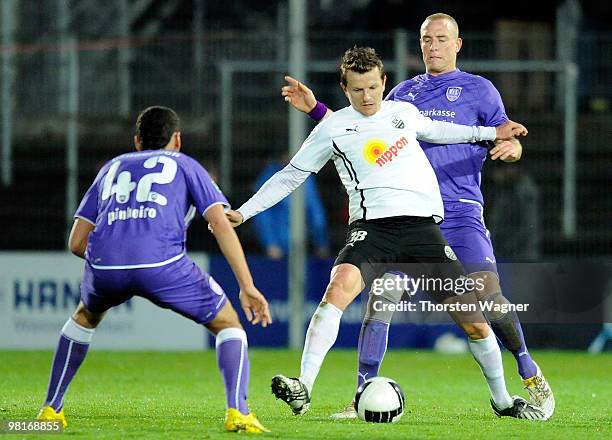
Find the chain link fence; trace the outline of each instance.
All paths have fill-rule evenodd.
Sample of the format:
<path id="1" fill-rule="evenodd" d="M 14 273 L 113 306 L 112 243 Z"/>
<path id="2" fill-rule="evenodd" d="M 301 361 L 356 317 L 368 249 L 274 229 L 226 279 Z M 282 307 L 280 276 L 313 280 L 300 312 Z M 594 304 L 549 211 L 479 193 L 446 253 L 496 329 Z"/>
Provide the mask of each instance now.
<path id="1" fill-rule="evenodd" d="M 286 41 L 275 34 L 211 31 L 197 37 L 190 33 L 176 33 L 150 37 L 123 38 L 115 34 L 99 40 L 88 35 L 71 34 L 69 39 L 51 34 L 37 40 L 18 35 L 11 45 L 2 44 L 4 87 L 10 86 L 2 101 L 3 115 L 9 114 L 12 179 L 0 188 L 0 220 L 4 230 L 0 243 L 1 249 L 63 249 L 73 202 L 65 194 L 72 167 L 77 164 L 73 177 L 78 184 L 78 201 L 104 161 L 133 147 L 133 124 L 139 110 L 157 103 L 175 108 L 182 118 L 184 150 L 208 167 L 221 183 L 225 180 L 220 165 L 222 153 L 223 97 L 231 93 L 231 202 L 237 207 L 253 193 L 256 176 L 271 159 L 276 158 L 288 149 L 287 117 L 289 110 L 280 95 L 287 56 Z M 485 213 L 497 247 L 503 250 L 503 257 L 526 257 L 524 246 L 513 246 L 513 231 L 520 227 L 535 247 L 536 256 L 611 255 L 612 235 L 608 220 L 612 212 L 612 199 L 608 196 L 612 159 L 612 132 L 609 115 L 612 98 L 612 34 L 582 34 L 578 39 L 577 62 L 579 68 L 577 134 L 577 236 L 569 239 L 563 236 L 564 127 L 563 74 L 545 69 L 534 73 L 533 69 L 505 71 L 485 69 L 491 60 L 555 61 L 553 52 L 531 54 L 508 50 L 520 44 L 498 34 L 465 34 L 458 68 L 480 66 L 477 73 L 491 79 L 503 96 L 510 117 L 527 125 L 531 132 L 524 142 L 524 159 L 517 165 L 486 163 L 483 184 L 487 206 Z M 338 85 L 337 60 L 346 49 L 356 44 L 375 47 L 388 67 L 388 90 L 402 78 L 423 72 L 417 34 L 405 34 L 406 54 L 397 54 L 397 34 L 321 33 L 308 37 L 309 64 L 328 63 L 329 69 L 311 69 L 307 81 L 320 99 L 333 109 L 348 105 Z M 346 224 L 345 196 L 332 167 L 328 164 L 316 178 L 326 210 L 333 253 L 343 243 Z M 192 227 L 190 245 L 195 250 L 210 249 L 211 238 L 202 221 Z M 248 250 L 258 253 L 256 231 L 250 226 L 240 232 Z M 66 154 L 72 122 L 79 155 L 71 163 Z M 224 86 L 223 66 L 235 62 L 230 81 Z M 249 69 L 249 64 L 269 63 L 269 69 Z"/>

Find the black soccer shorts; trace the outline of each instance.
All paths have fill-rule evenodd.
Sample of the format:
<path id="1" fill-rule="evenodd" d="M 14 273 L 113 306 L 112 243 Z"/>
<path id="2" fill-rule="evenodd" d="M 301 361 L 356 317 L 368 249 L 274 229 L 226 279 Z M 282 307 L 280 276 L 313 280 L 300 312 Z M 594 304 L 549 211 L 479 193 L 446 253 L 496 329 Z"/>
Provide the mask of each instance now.
<path id="1" fill-rule="evenodd" d="M 374 279 L 380 277 L 388 272 L 400 272 L 414 278 L 423 278 L 431 281 L 426 292 L 438 302 L 457 295 L 456 289 L 448 287 L 465 278 L 465 271 L 440 231 L 439 227 L 432 218 L 404 216 L 370 220 L 359 220 L 350 224 L 345 245 L 338 255 L 333 266 L 347 262 L 359 268 L 366 287 L 370 286 Z M 446 282 L 436 282 L 441 280 Z"/>

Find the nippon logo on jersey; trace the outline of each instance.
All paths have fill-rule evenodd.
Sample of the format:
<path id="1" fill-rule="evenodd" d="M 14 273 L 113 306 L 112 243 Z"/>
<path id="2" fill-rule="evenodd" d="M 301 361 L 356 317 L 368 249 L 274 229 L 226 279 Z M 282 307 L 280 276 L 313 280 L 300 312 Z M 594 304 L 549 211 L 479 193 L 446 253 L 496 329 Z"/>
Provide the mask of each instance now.
<path id="1" fill-rule="evenodd" d="M 446 98 L 451 102 L 457 101 L 461 95 L 462 87 L 459 87 L 455 86 L 453 87 L 448 87 L 446 93 Z"/>
<path id="2" fill-rule="evenodd" d="M 363 154 L 367 162 L 373 165 L 375 164 L 381 167 L 393 161 L 394 157 L 396 157 L 403 148 L 408 145 L 408 140 L 404 137 L 402 137 L 396 141 L 389 147 L 385 141 L 380 139 L 371 139 L 364 145 Z"/>

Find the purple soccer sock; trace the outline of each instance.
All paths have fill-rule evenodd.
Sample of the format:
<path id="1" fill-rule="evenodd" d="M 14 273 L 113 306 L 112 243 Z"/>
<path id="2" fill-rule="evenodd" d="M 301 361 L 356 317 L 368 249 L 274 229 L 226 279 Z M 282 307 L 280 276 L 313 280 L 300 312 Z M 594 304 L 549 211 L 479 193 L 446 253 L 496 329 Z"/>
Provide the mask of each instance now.
<path id="1" fill-rule="evenodd" d="M 86 356 L 94 330 L 85 328 L 78 325 L 70 318 L 63 327 L 55 353 L 50 376 L 45 404 L 51 406 L 57 413 L 63 408 L 64 400 L 64 396 L 72 380 Z"/>
<path id="2" fill-rule="evenodd" d="M 526 379 L 537 375 L 537 368 L 527 349 L 521 325 L 516 312 L 510 311 L 497 320 L 490 320 L 491 327 L 497 337 L 505 348 L 511 352 L 517 361 L 518 371 L 522 379 Z"/>
<path id="3" fill-rule="evenodd" d="M 247 402 L 247 396 L 249 380 L 249 371 L 250 367 L 248 353 L 246 333 L 242 329 L 236 328 L 227 328 L 217 333 L 216 343 L 216 347 L 218 366 L 224 381 L 227 404 L 227 408 L 234 408 L 245 414 L 249 413 Z"/>
<path id="4" fill-rule="evenodd" d="M 378 375 L 379 370 L 387 348 L 387 339 L 389 327 L 389 323 L 375 320 L 365 320 L 362 324 L 358 343 L 359 363 L 357 381 L 357 388 L 367 380 Z"/>

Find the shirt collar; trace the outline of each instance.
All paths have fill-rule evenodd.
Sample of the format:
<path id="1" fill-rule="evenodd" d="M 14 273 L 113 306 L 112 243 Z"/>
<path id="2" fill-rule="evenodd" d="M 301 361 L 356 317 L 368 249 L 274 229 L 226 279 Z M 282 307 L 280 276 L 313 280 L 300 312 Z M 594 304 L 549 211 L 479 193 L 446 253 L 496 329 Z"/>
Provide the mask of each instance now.
<path id="1" fill-rule="evenodd" d="M 458 76 L 462 73 L 457 67 L 453 71 L 447 72 L 439 75 L 435 75 L 435 76 L 425 72 L 425 76 L 428 80 L 433 81 L 442 81 L 444 80 L 453 79 Z"/>

